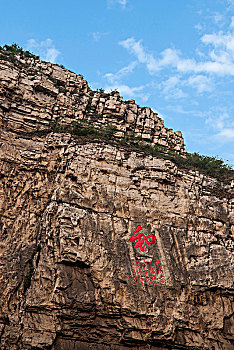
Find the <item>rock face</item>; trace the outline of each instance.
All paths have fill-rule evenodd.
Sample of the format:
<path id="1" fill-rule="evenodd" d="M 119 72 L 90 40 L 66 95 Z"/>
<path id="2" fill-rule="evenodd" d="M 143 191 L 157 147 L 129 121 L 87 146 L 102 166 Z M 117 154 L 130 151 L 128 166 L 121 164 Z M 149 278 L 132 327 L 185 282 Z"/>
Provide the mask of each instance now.
<path id="1" fill-rule="evenodd" d="M 123 147 L 102 141 L 85 141 L 66 133 L 50 133 L 46 135 L 31 135 L 27 133 L 47 125 L 50 121 L 69 122 L 78 118 L 88 118 L 97 128 L 108 123 L 116 125 L 121 136 L 131 130 L 150 140 L 182 153 L 184 146 L 182 135 L 163 126 L 163 122 L 148 108 L 140 108 L 132 101 L 123 102 L 118 93 L 107 94 L 92 91 L 82 77 L 49 63 L 30 60 L 26 62 L 19 60 L 16 64 L 5 62 L 0 64 L 1 93 L 0 122 L 1 127 L 0 158 L 0 349 L 107 350 L 112 349 L 214 349 L 233 350 L 233 262 L 234 204 L 231 185 L 221 185 L 217 180 L 194 171 L 187 171 L 180 169 L 170 161 L 131 151 Z"/>
<path id="2" fill-rule="evenodd" d="M 31 131 L 40 129 L 47 126 L 50 122 L 69 123 L 74 120 L 86 120 L 91 121 L 94 126 L 98 128 L 110 125 L 117 127 L 118 132 L 116 136 L 123 137 L 130 131 L 135 133 L 144 139 L 182 153 L 184 152 L 184 141 L 180 131 L 173 132 L 172 130 L 165 127 L 162 120 L 149 107 L 143 108 L 136 105 L 134 100 L 123 101 L 118 92 L 113 91 L 110 95 L 99 91 L 92 91 L 83 77 L 52 64 L 39 61 L 35 62 L 30 58 L 27 62 L 20 60 L 17 65 L 10 62 L 0 61 L 0 79 L 1 83 L 0 100 L 2 111 L 0 115 L 3 126 L 16 131 Z"/>

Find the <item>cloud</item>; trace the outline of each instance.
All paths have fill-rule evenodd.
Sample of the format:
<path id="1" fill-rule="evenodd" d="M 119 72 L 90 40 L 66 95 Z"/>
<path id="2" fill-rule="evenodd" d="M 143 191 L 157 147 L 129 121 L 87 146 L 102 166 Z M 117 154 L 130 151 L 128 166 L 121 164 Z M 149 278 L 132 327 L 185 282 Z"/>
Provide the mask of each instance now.
<path id="1" fill-rule="evenodd" d="M 202 61 L 204 62 L 198 62 L 193 59 L 187 59 L 181 58 L 181 53 L 179 50 L 168 48 L 161 53 L 161 58 L 158 62 L 158 67 L 161 69 L 170 66 L 174 68 L 179 72 L 184 73 L 212 73 L 218 75 L 234 75 L 234 63 L 230 56 L 227 52 L 219 52 L 218 56 L 213 50 L 210 54 L 210 58 L 213 60 Z M 204 38 L 204 42 L 208 43 L 209 39 L 211 42 L 211 38 Z M 231 46 L 231 40 L 228 46 Z"/>
<path id="2" fill-rule="evenodd" d="M 200 34 L 203 29 L 203 26 L 199 23 L 195 25 L 194 27 Z"/>
<path id="3" fill-rule="evenodd" d="M 228 116 L 227 112 L 222 112 L 221 110 L 219 111 L 211 111 L 211 115 L 207 117 L 205 123 L 210 127 L 215 130 L 215 131 L 223 129 L 225 124 L 227 124 L 228 119 L 229 121 L 229 114 Z"/>
<path id="4" fill-rule="evenodd" d="M 234 28 L 234 16 L 232 16 L 231 21 L 230 28 Z"/>
<path id="5" fill-rule="evenodd" d="M 221 139 L 223 143 L 224 142 L 227 142 L 234 141 L 234 128 L 225 128 L 220 131 L 220 132 L 215 135 L 215 137 Z"/>
<path id="6" fill-rule="evenodd" d="M 162 92 L 166 97 L 166 99 L 173 98 L 174 98 L 178 99 L 187 97 L 187 94 L 183 92 L 181 88 L 177 87 L 181 84 L 180 78 L 176 76 L 173 76 L 161 83 L 160 87 L 162 88 Z"/>
<path id="7" fill-rule="evenodd" d="M 119 46 L 120 45 L 126 49 L 132 54 L 135 55 L 139 62 L 142 63 L 146 64 L 147 68 L 150 73 L 152 73 L 159 70 L 157 66 L 157 62 L 153 56 L 152 54 L 147 53 L 141 43 L 141 40 L 137 41 L 133 38 L 129 38 L 127 39 L 119 42 Z"/>
<path id="8" fill-rule="evenodd" d="M 103 76 L 108 79 L 108 81 L 112 84 L 117 82 L 122 78 L 127 75 L 127 74 L 132 73 L 135 68 L 138 62 L 134 61 L 129 64 L 129 65 L 122 68 L 118 71 L 115 73 L 108 73 Z"/>
<path id="9" fill-rule="evenodd" d="M 231 7 L 234 6 L 234 0 L 227 0 L 227 1 Z"/>
<path id="10" fill-rule="evenodd" d="M 222 143 L 226 143 L 232 141 L 234 141 L 234 122 L 233 120 L 227 112 L 220 109 L 221 110 L 211 111 L 211 112 L 210 116 L 206 119 L 205 123 L 207 124 L 209 128 L 213 129 L 215 132 L 214 136 L 213 134 L 214 139 L 215 139 Z"/>
<path id="11" fill-rule="evenodd" d="M 26 45 L 27 49 L 32 51 L 40 55 L 40 57 L 46 61 L 53 62 L 54 64 L 57 58 L 60 54 L 60 50 L 59 52 L 54 46 L 53 41 L 49 38 L 47 38 L 47 39 L 43 41 L 39 41 L 35 39 L 30 39 L 28 40 Z"/>
<path id="12" fill-rule="evenodd" d="M 206 44 L 210 44 L 214 46 L 214 48 L 222 48 L 223 50 L 227 50 L 231 55 L 234 51 L 234 36 L 233 34 L 229 32 L 230 33 L 224 34 L 221 30 L 218 34 L 214 33 L 215 34 L 204 34 L 206 35 L 202 36 L 201 41 Z"/>
<path id="13" fill-rule="evenodd" d="M 115 84 L 116 85 L 107 86 L 105 87 L 105 91 L 109 92 L 114 90 L 118 90 L 120 93 L 121 94 L 132 99 L 138 97 L 145 103 L 148 99 L 150 95 L 149 93 L 145 93 L 143 90 L 147 87 L 143 85 L 136 87 L 131 87 L 127 85 Z"/>
<path id="14" fill-rule="evenodd" d="M 91 33 L 93 40 L 97 42 L 101 40 L 103 36 L 107 35 L 109 33 L 103 32 L 94 32 L 92 33 Z"/>
<path id="15" fill-rule="evenodd" d="M 211 81 L 212 80 L 208 77 L 203 75 L 192 75 L 194 76 L 190 76 L 187 82 L 190 86 L 197 89 L 198 93 L 200 93 L 212 91 L 213 87 Z"/>
<path id="16" fill-rule="evenodd" d="M 196 90 L 200 94 L 207 92 L 212 91 L 213 87 L 212 83 L 210 78 L 206 76 L 197 74 L 199 75 L 192 75 L 187 79 L 183 79 L 179 76 L 172 76 L 167 79 L 160 84 L 159 85 L 163 94 L 166 96 L 166 99 L 173 98 L 179 99 L 183 98 L 188 97 L 187 93 L 182 90 L 186 88 L 186 87 L 190 87 Z"/>
<path id="17" fill-rule="evenodd" d="M 136 57 L 139 63 L 145 64 L 149 73 L 152 74 L 169 67 L 173 68 L 179 72 L 184 73 L 201 73 L 219 75 L 234 75 L 234 33 L 228 32 L 225 35 L 222 31 L 217 34 L 206 34 L 201 37 L 201 42 L 208 47 L 208 53 L 204 54 L 204 61 L 197 61 L 193 58 L 183 58 L 181 51 L 174 48 L 168 48 L 161 52 L 157 60 L 152 54 L 147 52 L 143 45 L 141 40 L 137 41 L 132 37 L 118 43 Z"/>
<path id="18" fill-rule="evenodd" d="M 118 3 L 124 7 L 127 5 L 127 0 L 116 0 L 117 2 Z"/>
<path id="19" fill-rule="evenodd" d="M 214 16 L 213 17 L 215 23 L 217 24 L 221 22 L 223 22 L 224 18 L 225 17 L 221 14 L 217 12 L 216 12 Z"/>
<path id="20" fill-rule="evenodd" d="M 117 4 L 121 5 L 122 8 L 126 8 L 126 6 L 128 2 L 128 0 L 107 0 L 107 3 L 109 7 L 111 7 L 115 4 Z"/>

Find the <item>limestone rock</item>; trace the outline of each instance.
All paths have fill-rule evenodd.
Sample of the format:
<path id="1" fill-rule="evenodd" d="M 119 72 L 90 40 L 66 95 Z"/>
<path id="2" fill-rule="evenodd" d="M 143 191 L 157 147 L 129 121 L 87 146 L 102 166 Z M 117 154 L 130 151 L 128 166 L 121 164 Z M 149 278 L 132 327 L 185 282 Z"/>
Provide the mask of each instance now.
<path id="1" fill-rule="evenodd" d="M 163 122 L 148 108 L 138 107 L 134 101 L 122 101 L 118 93 L 106 94 L 99 92 L 93 93 L 82 77 L 49 63 L 37 61 L 35 65 L 20 67 L 13 63 L 1 62 L 0 109 L 0 264 L 0 350 L 35 349 L 113 349 L 197 349 L 233 350 L 233 241 L 234 215 L 233 188 L 229 185 L 224 186 L 214 179 L 195 172 L 180 169 L 170 161 L 128 150 L 119 145 L 111 145 L 103 141 L 85 141 L 66 133 L 51 133 L 46 135 L 28 134 L 52 120 L 67 121 L 86 117 L 98 124 L 102 120 L 120 125 L 121 120 L 127 130 L 138 130 L 141 135 L 183 153 L 184 149 L 182 135 L 164 127 Z M 135 239 L 139 231 L 144 239 Z"/>

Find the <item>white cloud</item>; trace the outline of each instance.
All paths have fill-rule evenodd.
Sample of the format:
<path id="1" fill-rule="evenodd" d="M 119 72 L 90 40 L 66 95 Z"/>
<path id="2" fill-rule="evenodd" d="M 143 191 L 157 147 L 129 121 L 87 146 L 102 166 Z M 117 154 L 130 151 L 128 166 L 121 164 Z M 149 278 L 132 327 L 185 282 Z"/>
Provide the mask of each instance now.
<path id="1" fill-rule="evenodd" d="M 164 87 L 165 92 L 166 91 L 170 91 L 173 87 L 174 89 L 177 84 L 178 86 L 179 81 L 180 81 L 178 77 L 174 76 L 171 77 L 163 83 Z"/>
<path id="2" fill-rule="evenodd" d="M 221 48 L 228 51 L 229 52 L 230 50 L 230 54 L 234 52 L 234 35 L 231 33 L 224 34 L 222 31 L 217 34 L 216 33 L 212 34 L 204 34 L 206 35 L 202 36 L 201 41 L 206 44 L 210 44 L 214 46 L 214 48 Z"/>
<path id="3" fill-rule="evenodd" d="M 214 129 L 215 133 L 213 136 L 216 140 L 222 143 L 231 142 L 229 141 L 234 141 L 234 122 L 233 120 L 227 112 L 220 109 L 221 110 L 211 111 L 211 112 L 210 116 L 206 119 L 205 123 L 207 124 L 209 128 Z"/>
<path id="4" fill-rule="evenodd" d="M 105 91 L 109 92 L 114 90 L 118 90 L 120 93 L 121 94 L 132 99 L 139 97 L 142 101 L 143 102 L 147 102 L 148 99 L 150 95 L 149 94 L 144 92 L 145 87 L 144 85 L 136 87 L 131 87 L 127 85 L 115 84 L 116 85 L 107 86 L 105 87 Z"/>
<path id="5" fill-rule="evenodd" d="M 219 133 L 215 135 L 215 137 L 221 139 L 221 141 L 225 143 L 226 142 L 234 141 L 234 128 L 225 128 L 223 129 L 219 132 Z"/>
<path id="6" fill-rule="evenodd" d="M 181 54 L 178 50 L 172 49 L 165 49 L 161 54 L 162 58 L 158 62 L 158 67 L 162 68 L 170 66 L 175 68 L 178 72 L 185 73 L 193 72 L 194 73 L 212 73 L 218 75 L 234 75 L 234 63 L 230 59 L 230 57 L 227 53 L 225 58 L 225 52 L 220 53 L 220 55 L 216 55 L 213 50 L 210 55 L 210 58 L 213 58 L 213 61 L 209 60 L 201 62 L 197 62 L 193 59 L 187 59 L 181 58 Z"/>
<path id="7" fill-rule="evenodd" d="M 130 53 L 135 55 L 140 63 L 142 63 L 146 64 L 147 68 L 150 73 L 152 73 L 159 70 L 159 67 L 157 67 L 157 63 L 152 54 L 147 53 L 142 45 L 140 40 L 138 41 L 137 41 L 133 38 L 129 38 L 127 39 L 119 42 L 119 46 L 120 45 L 127 49 Z"/>
<path id="8" fill-rule="evenodd" d="M 192 75 L 194 76 L 190 76 L 187 82 L 190 86 L 197 89 L 198 93 L 208 92 L 212 90 L 212 84 L 210 78 L 206 77 L 208 76 L 200 75 Z"/>
<path id="9" fill-rule="evenodd" d="M 168 65 L 177 66 L 180 60 L 179 55 L 180 55 L 180 51 L 175 49 L 168 48 L 161 52 L 161 54 L 162 58 L 158 61 L 158 65 L 161 67 L 168 66 Z"/>
<path id="10" fill-rule="evenodd" d="M 92 33 L 91 33 L 93 40 L 97 42 L 101 40 L 103 36 L 107 35 L 109 33 L 103 32 L 94 32 Z"/>
<path id="11" fill-rule="evenodd" d="M 92 35 L 94 41 L 99 41 L 101 38 L 101 33 L 99 32 L 93 32 Z"/>
<path id="12" fill-rule="evenodd" d="M 187 94 L 183 92 L 181 88 L 177 87 L 181 84 L 180 78 L 176 76 L 172 76 L 161 84 L 162 89 L 162 93 L 166 96 L 166 99 L 173 98 L 174 98 L 178 99 L 187 97 Z"/>
<path id="13" fill-rule="evenodd" d="M 129 1 L 125 0 L 107 0 L 108 7 L 109 6 L 114 6 L 112 5 L 117 4 L 121 5 L 122 8 L 126 8 L 127 2 Z"/>
<path id="14" fill-rule="evenodd" d="M 234 16 L 232 16 L 231 21 L 230 28 L 234 28 Z"/>
<path id="15" fill-rule="evenodd" d="M 209 116 L 208 117 L 205 122 L 207 125 L 216 131 L 218 130 L 222 130 L 226 124 L 226 127 L 229 119 L 229 115 L 225 112 L 219 111 L 211 111 L 211 115 Z"/>
<path id="16" fill-rule="evenodd" d="M 184 98 L 188 96 L 189 95 L 182 90 L 182 89 L 186 87 L 191 87 L 195 89 L 200 94 L 204 93 L 202 92 L 207 92 L 212 91 L 213 88 L 212 83 L 210 78 L 206 76 L 197 74 L 199 75 L 192 75 L 187 79 L 182 79 L 181 77 L 177 76 L 172 76 L 163 82 L 159 85 L 162 91 L 162 92 L 166 97 L 166 99 L 173 98 L 179 99 L 180 98 Z"/>
<path id="17" fill-rule="evenodd" d="M 45 39 L 47 40 L 42 41 L 38 41 L 35 39 L 30 39 L 28 40 L 26 45 L 27 49 L 32 51 L 39 55 L 40 55 L 40 57 L 46 61 L 49 61 L 55 63 L 55 62 L 57 58 L 60 54 L 60 50 L 59 52 L 54 46 L 53 41 L 49 38 Z"/>
<path id="18" fill-rule="evenodd" d="M 130 73 L 132 73 L 138 62 L 134 61 L 129 64 L 129 65 L 122 68 L 120 70 L 115 73 L 108 73 L 103 76 L 108 79 L 108 81 L 112 84 L 117 82 L 123 77 Z"/>
<path id="19" fill-rule="evenodd" d="M 117 0 L 117 2 L 121 5 L 125 7 L 127 4 L 127 0 Z"/>
<path id="20" fill-rule="evenodd" d="M 216 12 L 214 16 L 213 17 L 216 24 L 217 24 L 223 21 L 224 17 L 223 19 L 224 16 L 220 13 Z"/>
<path id="21" fill-rule="evenodd" d="M 168 48 L 161 52 L 159 58 L 157 59 L 151 54 L 146 51 L 141 40 L 137 41 L 133 38 L 129 38 L 118 43 L 136 57 L 139 63 L 145 64 L 147 69 L 150 74 L 157 72 L 167 67 L 171 67 L 182 73 L 202 73 L 220 75 L 234 75 L 234 34 L 229 32 L 226 34 L 220 32 L 217 34 L 206 34 L 201 37 L 201 42 L 207 46 L 211 45 L 212 49 L 206 53 L 204 60 L 199 62 L 194 59 L 187 58 L 183 58 L 182 54 L 179 50 L 172 48 Z"/>
<path id="22" fill-rule="evenodd" d="M 203 26 L 199 23 L 194 26 L 194 27 L 199 33 L 203 30 Z"/>

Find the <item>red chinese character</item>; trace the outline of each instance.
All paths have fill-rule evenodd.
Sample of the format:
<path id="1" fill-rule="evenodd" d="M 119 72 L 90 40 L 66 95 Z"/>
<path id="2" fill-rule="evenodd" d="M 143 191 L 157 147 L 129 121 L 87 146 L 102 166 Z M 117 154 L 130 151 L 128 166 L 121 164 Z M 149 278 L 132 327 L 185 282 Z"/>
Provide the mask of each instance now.
<path id="1" fill-rule="evenodd" d="M 150 278 L 146 277 L 146 280 L 147 284 L 151 284 L 151 282 Z"/>
<path id="2" fill-rule="evenodd" d="M 135 240 L 139 240 L 135 243 L 134 247 L 135 249 L 140 248 L 140 249 L 143 253 L 145 249 L 145 244 L 150 245 L 155 243 L 156 239 L 155 235 L 151 234 L 149 236 L 145 236 L 142 232 L 140 232 L 142 229 L 143 228 L 139 225 L 138 225 L 132 236 L 129 240 L 130 242 L 134 242 Z M 152 239 L 149 241 L 150 237 Z M 138 235 L 135 235 L 136 234 Z"/>

